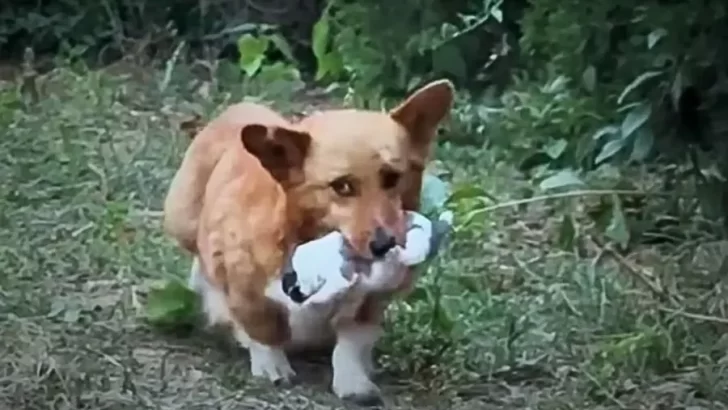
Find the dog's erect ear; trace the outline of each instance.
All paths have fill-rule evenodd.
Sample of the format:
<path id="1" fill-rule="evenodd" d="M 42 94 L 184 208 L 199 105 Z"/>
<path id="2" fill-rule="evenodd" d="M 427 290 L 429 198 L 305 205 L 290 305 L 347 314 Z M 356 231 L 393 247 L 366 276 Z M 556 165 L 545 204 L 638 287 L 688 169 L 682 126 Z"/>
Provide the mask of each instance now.
<path id="1" fill-rule="evenodd" d="M 287 128 L 257 124 L 251 124 L 244 127 L 241 132 L 241 140 L 246 150 L 259 159 L 262 165 L 270 172 L 273 177 L 282 182 L 288 180 L 291 170 L 302 168 L 310 146 L 311 138 L 307 133 Z"/>
<path id="2" fill-rule="evenodd" d="M 414 143 L 421 146 L 429 146 L 439 124 L 450 111 L 454 97 L 454 86 L 449 80 L 443 79 L 427 84 L 416 91 L 400 105 L 390 111 L 390 116 L 407 129 Z"/>

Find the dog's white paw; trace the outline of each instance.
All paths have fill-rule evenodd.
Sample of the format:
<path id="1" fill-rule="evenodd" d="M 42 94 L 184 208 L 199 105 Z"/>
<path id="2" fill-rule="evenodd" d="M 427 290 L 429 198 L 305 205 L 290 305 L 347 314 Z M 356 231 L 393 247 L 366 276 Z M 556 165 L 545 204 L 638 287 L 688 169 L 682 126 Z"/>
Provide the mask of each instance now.
<path id="1" fill-rule="evenodd" d="M 382 403 L 381 390 L 371 381 L 370 376 L 374 369 L 372 357 L 372 350 L 374 342 L 378 336 L 379 329 L 372 327 L 360 327 L 337 333 L 337 343 L 334 349 L 332 360 L 333 374 L 332 389 L 339 398 L 362 406 L 376 406 Z"/>
<path id="2" fill-rule="evenodd" d="M 382 399 L 380 390 L 369 378 L 364 369 L 345 368 L 335 371 L 332 386 L 333 391 L 340 399 L 354 403 L 363 406 L 375 406 L 382 403 Z"/>
<path id="3" fill-rule="evenodd" d="M 251 372 L 253 376 L 258 377 L 265 378 L 277 384 L 281 383 L 285 384 L 291 382 L 295 374 L 285 353 L 282 349 L 264 345 L 251 340 L 249 348 L 251 364 Z"/>

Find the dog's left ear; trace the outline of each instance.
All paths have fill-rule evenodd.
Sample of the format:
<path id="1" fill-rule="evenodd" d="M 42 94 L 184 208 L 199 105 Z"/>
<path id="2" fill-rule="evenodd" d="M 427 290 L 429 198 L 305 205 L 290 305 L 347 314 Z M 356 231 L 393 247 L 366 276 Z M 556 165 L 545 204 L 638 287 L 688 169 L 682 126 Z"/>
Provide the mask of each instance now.
<path id="1" fill-rule="evenodd" d="M 390 115 L 393 119 L 406 128 L 414 144 L 423 148 L 430 145 L 440 123 L 447 115 L 451 109 L 454 97 L 454 86 L 449 80 L 443 79 L 427 84 L 416 91 L 400 105 L 390 111 Z"/>
<path id="2" fill-rule="evenodd" d="M 275 126 L 268 126 L 260 124 L 249 124 L 241 130 L 241 140 L 246 150 L 259 159 L 261 163 L 278 182 L 290 182 L 292 171 L 302 169 L 306 157 L 311 143 L 311 138 L 309 134 L 298 130 Z"/>

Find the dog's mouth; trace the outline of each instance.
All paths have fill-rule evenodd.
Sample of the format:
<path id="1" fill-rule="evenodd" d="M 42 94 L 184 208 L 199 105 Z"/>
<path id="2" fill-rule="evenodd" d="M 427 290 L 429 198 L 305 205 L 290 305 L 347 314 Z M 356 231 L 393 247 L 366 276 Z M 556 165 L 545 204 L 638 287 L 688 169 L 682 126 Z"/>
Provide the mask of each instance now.
<path id="1" fill-rule="evenodd" d="M 349 261 L 357 265 L 370 265 L 374 262 L 383 262 L 390 258 L 392 254 L 397 250 L 397 246 L 390 248 L 387 252 L 380 255 L 375 255 L 370 252 L 366 254 L 362 254 L 356 250 L 346 238 L 342 242 L 341 254 L 345 260 Z"/>

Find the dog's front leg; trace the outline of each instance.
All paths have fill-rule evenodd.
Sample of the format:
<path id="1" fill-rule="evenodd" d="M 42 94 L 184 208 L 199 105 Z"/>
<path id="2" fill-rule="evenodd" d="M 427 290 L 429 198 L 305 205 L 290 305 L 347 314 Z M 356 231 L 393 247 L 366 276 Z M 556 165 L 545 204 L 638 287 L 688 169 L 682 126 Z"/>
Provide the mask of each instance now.
<path id="1" fill-rule="evenodd" d="M 210 249 L 207 266 L 213 266 L 210 276 L 220 283 L 218 287 L 224 294 L 225 304 L 229 310 L 234 336 L 238 343 L 250 352 L 251 372 L 253 376 L 265 378 L 277 384 L 290 382 L 295 374 L 285 353 L 283 347 L 291 336 L 287 307 L 265 296 L 265 287 L 269 279 L 265 267 L 255 263 L 255 256 L 265 260 L 282 261 L 282 253 L 273 249 L 272 254 L 255 254 L 245 242 L 234 242 L 243 235 L 221 235 L 216 233 L 209 236 Z"/>
<path id="2" fill-rule="evenodd" d="M 265 378 L 276 384 L 285 384 L 290 383 L 292 378 L 295 376 L 295 372 L 292 368 L 284 350 L 279 346 L 266 344 L 255 340 L 251 338 L 242 326 L 235 325 L 234 334 L 237 341 L 244 347 L 248 349 L 250 356 L 251 374 L 256 377 Z"/>
<path id="3" fill-rule="evenodd" d="M 333 374 L 333 381 L 332 385 L 334 393 L 340 398 L 361 405 L 375 405 L 381 403 L 381 396 L 379 388 L 369 379 L 373 369 L 372 357 L 374 345 L 381 335 L 382 329 L 380 325 L 369 323 L 348 323 L 337 327 L 336 332 L 337 339 L 332 358 Z"/>
<path id="4" fill-rule="evenodd" d="M 289 383 L 295 374 L 290 364 L 283 347 L 290 338 L 290 329 L 287 310 L 276 302 L 262 295 L 257 295 L 244 292 L 239 293 L 233 291 L 228 296 L 229 303 L 234 320 L 234 336 L 241 345 L 249 350 L 251 363 L 251 372 L 253 376 L 266 378 L 275 383 Z"/>

